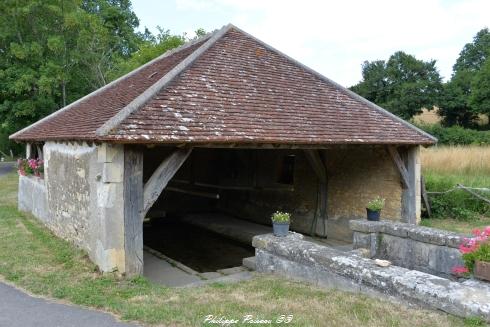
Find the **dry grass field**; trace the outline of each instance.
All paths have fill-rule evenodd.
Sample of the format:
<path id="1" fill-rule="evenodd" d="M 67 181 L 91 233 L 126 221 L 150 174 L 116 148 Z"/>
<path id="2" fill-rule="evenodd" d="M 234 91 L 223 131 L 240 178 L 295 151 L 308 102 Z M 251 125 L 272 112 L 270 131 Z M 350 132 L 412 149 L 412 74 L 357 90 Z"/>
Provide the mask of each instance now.
<path id="1" fill-rule="evenodd" d="M 490 146 L 440 146 L 421 150 L 422 172 L 425 178 L 428 191 L 444 192 L 460 184 L 471 187 L 480 188 L 490 188 Z M 430 196 L 433 214 L 434 219 L 426 219 L 422 220 L 422 225 L 468 234 L 474 228 L 479 228 L 490 225 L 490 205 L 461 190 L 456 190 L 450 193 Z M 483 196 L 490 198 L 490 192 L 477 191 Z"/>
<path id="2" fill-rule="evenodd" d="M 436 124 L 441 123 L 442 119 L 440 115 L 439 117 L 438 112 L 437 114 L 438 109 L 437 107 L 432 110 L 428 110 L 424 108 L 420 114 L 413 117 L 413 121 L 418 124 Z M 489 120 L 489 117 L 485 115 L 480 114 L 477 123 L 479 125 L 484 125 L 488 124 Z"/>
<path id="3" fill-rule="evenodd" d="M 431 172 L 445 174 L 472 175 L 475 176 L 487 175 L 490 179 L 490 147 L 474 146 L 440 146 L 426 149 L 422 149 L 421 155 L 422 165 L 424 172 Z"/>

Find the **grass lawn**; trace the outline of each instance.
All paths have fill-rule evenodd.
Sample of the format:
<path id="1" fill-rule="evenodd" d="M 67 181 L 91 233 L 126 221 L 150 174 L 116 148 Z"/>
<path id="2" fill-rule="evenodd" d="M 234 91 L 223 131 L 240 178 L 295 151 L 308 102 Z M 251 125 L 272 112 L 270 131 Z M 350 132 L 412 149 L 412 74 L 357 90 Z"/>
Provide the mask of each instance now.
<path id="1" fill-rule="evenodd" d="M 308 285 L 270 276 L 258 275 L 252 280 L 235 284 L 215 284 L 204 287 L 184 289 L 169 288 L 152 284 L 143 278 L 123 280 L 111 275 L 100 275 L 83 252 L 76 249 L 68 243 L 55 237 L 39 223 L 28 215 L 19 213 L 16 208 L 17 175 L 11 174 L 0 178 L 0 276 L 6 280 L 33 293 L 111 312 L 126 320 L 133 320 L 148 324 L 156 324 L 166 326 L 202 326 L 206 315 L 223 316 L 230 319 L 239 319 L 247 313 L 261 319 L 275 319 L 280 315 L 294 315 L 292 326 L 432 326 L 479 326 L 482 322 L 470 319 L 464 320 L 439 312 L 413 308 L 363 296 L 334 290 L 320 290 Z"/>
<path id="2" fill-rule="evenodd" d="M 448 218 L 444 219 L 442 218 L 422 219 L 421 225 L 455 232 L 470 235 L 472 230 L 476 228 L 482 229 L 483 228 L 490 225 L 490 217 L 486 217 L 482 216 L 482 217 L 472 220 L 468 221 Z"/>

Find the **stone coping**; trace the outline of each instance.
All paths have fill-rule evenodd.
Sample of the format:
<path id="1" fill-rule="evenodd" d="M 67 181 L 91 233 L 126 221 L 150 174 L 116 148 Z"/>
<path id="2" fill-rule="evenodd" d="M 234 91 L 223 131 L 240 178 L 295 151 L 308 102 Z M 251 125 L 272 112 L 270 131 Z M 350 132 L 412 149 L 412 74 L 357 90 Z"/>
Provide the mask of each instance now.
<path id="1" fill-rule="evenodd" d="M 384 221 L 351 220 L 349 223 L 351 231 L 365 233 L 381 233 L 404 238 L 409 238 L 413 240 L 425 243 L 443 246 L 447 246 L 453 248 L 458 248 L 466 236 L 458 233 L 432 228 L 415 225 L 412 224 Z"/>
<path id="2" fill-rule="evenodd" d="M 44 185 L 45 184 L 45 180 L 46 179 L 42 178 L 32 175 L 26 176 L 22 175 L 19 175 L 19 179 L 20 178 L 24 179 Z"/>
<path id="3" fill-rule="evenodd" d="M 360 256 L 354 252 L 342 252 L 329 247 L 316 244 L 304 240 L 301 234 L 291 233 L 286 237 L 276 237 L 271 234 L 260 235 L 253 238 L 253 245 L 256 249 L 257 271 L 261 272 L 276 272 L 290 277 L 303 279 L 316 283 L 321 279 L 330 276 L 339 276 L 358 286 L 357 291 L 370 294 L 368 290 L 374 290 L 380 292 L 388 297 L 394 297 L 427 307 L 441 310 L 462 317 L 471 317 L 478 316 L 490 323 L 490 293 L 482 282 L 474 281 L 465 284 L 426 273 L 397 266 L 381 267 L 375 264 L 374 260 L 368 259 Z M 335 286 L 335 282 L 331 283 L 336 287 L 347 290 L 342 283 Z M 335 278 L 330 277 L 334 282 Z"/>

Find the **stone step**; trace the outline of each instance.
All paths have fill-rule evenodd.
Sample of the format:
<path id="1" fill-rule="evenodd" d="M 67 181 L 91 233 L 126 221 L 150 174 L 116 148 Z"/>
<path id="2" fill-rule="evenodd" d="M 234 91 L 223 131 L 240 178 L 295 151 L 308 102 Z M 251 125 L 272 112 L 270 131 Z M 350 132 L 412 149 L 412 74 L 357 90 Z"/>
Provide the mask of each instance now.
<path id="1" fill-rule="evenodd" d="M 243 263 L 243 266 L 251 270 L 256 270 L 256 260 L 254 255 L 253 257 L 251 257 L 243 258 L 242 265 Z"/>
<path id="2" fill-rule="evenodd" d="M 225 275 L 231 275 L 239 273 L 246 271 L 246 270 L 244 267 L 240 266 L 238 267 L 229 268 L 217 270 L 217 272 L 222 274 Z"/>

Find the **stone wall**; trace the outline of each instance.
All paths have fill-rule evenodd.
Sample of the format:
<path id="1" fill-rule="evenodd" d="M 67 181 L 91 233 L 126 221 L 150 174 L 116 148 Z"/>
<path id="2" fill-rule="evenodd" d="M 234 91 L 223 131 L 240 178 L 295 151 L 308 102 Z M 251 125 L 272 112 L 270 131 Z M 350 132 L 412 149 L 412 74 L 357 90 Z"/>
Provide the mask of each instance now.
<path id="1" fill-rule="evenodd" d="M 362 218 L 366 218 L 366 204 L 378 195 L 386 199 L 382 215 L 383 219 L 397 221 L 401 220 L 401 201 L 402 191 L 399 173 L 391 159 L 384 148 L 380 147 L 357 146 L 352 147 L 328 149 L 325 153 L 325 160 L 327 164 L 328 178 L 328 221 L 329 237 L 339 239 L 349 240 L 353 237 L 349 226 L 349 220 Z"/>
<path id="2" fill-rule="evenodd" d="M 18 204 L 19 210 L 29 212 L 31 213 L 42 221 L 46 223 L 49 219 L 49 215 L 47 193 L 44 179 L 32 176 L 19 176 L 19 190 L 23 190 L 18 192 Z"/>
<path id="3" fill-rule="evenodd" d="M 388 260 L 399 266 L 445 277 L 450 277 L 453 266 L 463 265 L 460 252 L 458 248 L 462 241 L 464 236 L 451 232 L 426 227 L 416 226 L 410 224 L 389 222 L 385 221 L 375 222 L 364 220 L 351 220 L 350 227 L 353 231 L 353 243 L 354 249 L 361 248 L 366 248 L 370 250 L 370 256 Z"/>
<path id="4" fill-rule="evenodd" d="M 291 233 L 286 237 L 276 237 L 271 234 L 256 236 L 253 240 L 253 245 L 256 249 L 256 268 L 258 272 L 275 273 L 288 277 L 307 281 L 323 287 L 330 287 L 353 292 L 360 292 L 376 298 L 391 299 L 400 302 L 407 302 L 427 308 L 439 309 L 449 313 L 463 317 L 480 317 L 490 322 L 490 287 L 485 283 L 473 280 L 469 280 L 461 283 L 422 272 L 397 266 L 381 267 L 377 265 L 374 260 L 362 257 L 355 252 L 342 252 L 332 248 L 303 240 L 302 235 Z"/>
<path id="5" fill-rule="evenodd" d="M 125 268 L 124 245 L 123 179 L 124 157 L 124 150 L 122 146 L 94 145 L 83 143 L 67 143 L 47 142 L 44 146 L 43 151 L 45 164 L 45 180 L 36 179 L 32 177 L 21 177 L 19 183 L 19 209 L 30 212 L 46 224 L 57 236 L 70 241 L 87 252 L 92 261 L 96 263 L 102 271 L 110 271 L 117 270 L 123 274 Z M 29 200 L 33 205 L 28 205 Z"/>

